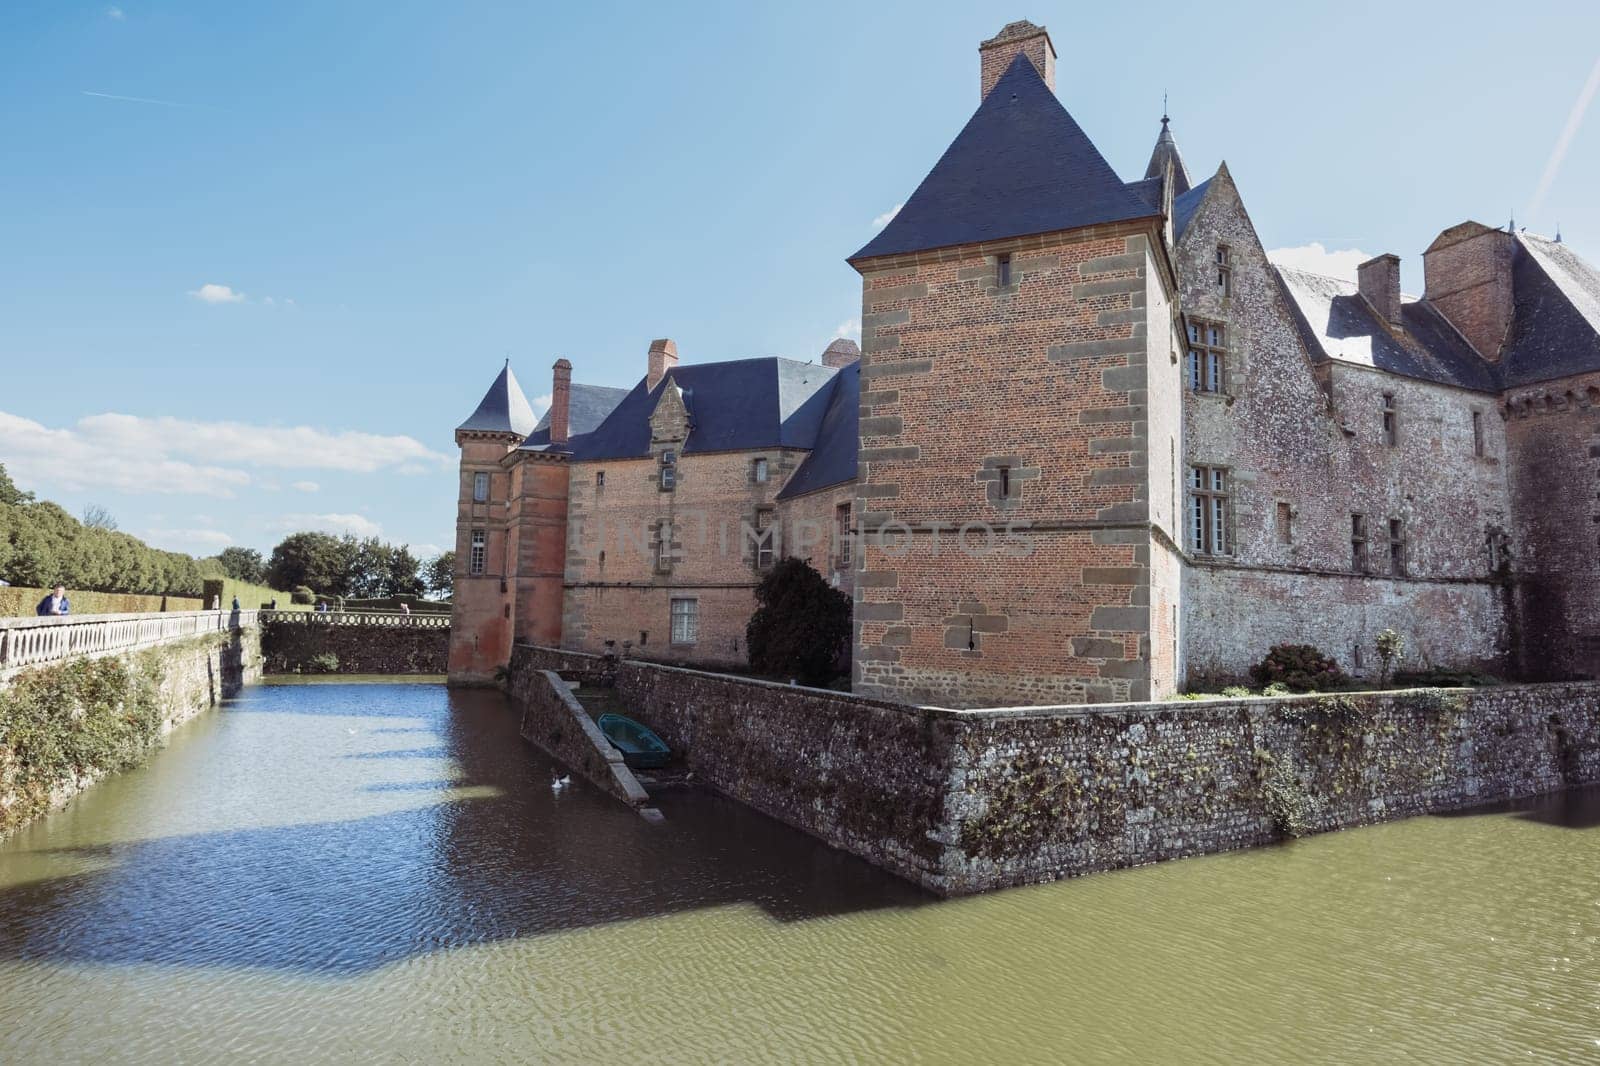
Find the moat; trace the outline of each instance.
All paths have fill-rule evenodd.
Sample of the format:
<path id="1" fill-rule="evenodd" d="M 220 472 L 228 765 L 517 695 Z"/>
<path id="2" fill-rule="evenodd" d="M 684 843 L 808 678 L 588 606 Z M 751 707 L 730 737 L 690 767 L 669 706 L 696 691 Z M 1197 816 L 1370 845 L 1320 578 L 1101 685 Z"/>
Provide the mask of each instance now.
<path id="1" fill-rule="evenodd" d="M 517 738 L 517 718 L 495 692 L 451 692 L 435 684 L 262 685 L 184 727 L 146 766 L 109 779 L 0 845 L 0 1001 L 8 1004 L 0 1061 L 821 1062 L 1299 1061 L 1593 1061 L 1600 1039 L 1600 790 L 1494 810 L 1419 818 L 1239 852 L 944 902 L 735 803 L 691 790 L 661 794 L 665 825 L 652 825 L 583 783 L 553 793 L 554 764 Z"/>

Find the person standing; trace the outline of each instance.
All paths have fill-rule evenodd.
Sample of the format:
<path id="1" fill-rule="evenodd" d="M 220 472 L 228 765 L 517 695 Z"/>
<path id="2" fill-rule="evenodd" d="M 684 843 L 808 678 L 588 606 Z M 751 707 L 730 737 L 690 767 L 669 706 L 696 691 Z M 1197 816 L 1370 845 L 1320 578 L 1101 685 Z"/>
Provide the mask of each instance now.
<path id="1" fill-rule="evenodd" d="M 70 605 L 63 585 L 57 584 L 53 589 L 51 594 L 43 598 L 37 606 L 36 614 L 40 616 L 63 616 L 69 614 Z"/>

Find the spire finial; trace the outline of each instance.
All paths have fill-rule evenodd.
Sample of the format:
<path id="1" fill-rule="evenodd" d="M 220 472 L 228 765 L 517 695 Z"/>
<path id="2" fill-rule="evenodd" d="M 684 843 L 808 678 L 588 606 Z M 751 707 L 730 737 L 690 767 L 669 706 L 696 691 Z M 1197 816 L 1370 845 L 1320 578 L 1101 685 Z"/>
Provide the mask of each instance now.
<path id="1" fill-rule="evenodd" d="M 1169 123 L 1168 102 L 1168 95 L 1166 91 L 1163 92 L 1163 114 L 1161 120 L 1164 127 Z"/>
<path id="2" fill-rule="evenodd" d="M 1559 222 L 1557 222 L 1556 226 L 1554 239 L 1555 243 L 1563 243 L 1559 226 Z"/>

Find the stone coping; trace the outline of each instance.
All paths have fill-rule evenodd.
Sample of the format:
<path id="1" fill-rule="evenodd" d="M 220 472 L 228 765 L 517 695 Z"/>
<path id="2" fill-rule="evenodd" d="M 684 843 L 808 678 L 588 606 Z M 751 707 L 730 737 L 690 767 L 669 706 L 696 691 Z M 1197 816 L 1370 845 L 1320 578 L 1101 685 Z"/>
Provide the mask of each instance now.
<path id="1" fill-rule="evenodd" d="M 1255 703 L 1280 705 L 1309 704 L 1332 697 L 1397 698 L 1424 692 L 1463 694 L 1510 693 L 1523 690 L 1544 691 L 1565 688 L 1588 694 L 1600 694 L 1600 681 L 1535 682 L 1475 687 L 1425 687 L 1275 695 L 1261 695 L 1136 702 L 996 707 L 965 709 L 902 703 L 878 698 L 763 679 L 669 665 L 648 660 L 622 659 L 623 664 L 715 679 L 726 682 L 806 694 L 843 703 L 958 720 L 993 719 L 1036 717 L 1090 717 L 1113 714 L 1161 714 L 1203 707 L 1238 707 Z M 535 645 L 523 645 L 553 654 L 592 661 L 598 666 L 606 660 L 603 655 Z"/>

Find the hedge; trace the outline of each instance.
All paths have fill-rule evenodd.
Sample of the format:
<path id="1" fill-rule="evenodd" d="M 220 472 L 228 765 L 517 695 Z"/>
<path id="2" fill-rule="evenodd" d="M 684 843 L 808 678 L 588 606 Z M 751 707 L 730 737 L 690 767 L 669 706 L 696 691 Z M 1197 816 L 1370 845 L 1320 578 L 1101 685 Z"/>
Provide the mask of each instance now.
<path id="1" fill-rule="evenodd" d="M 201 609 L 202 601 L 197 598 L 174 596 L 158 596 L 69 590 L 67 594 L 72 614 L 154 613 L 164 611 L 188 611 Z M 33 615 L 40 600 L 51 593 L 50 589 L 10 586 L 0 587 L 0 617 L 16 617 Z"/>

